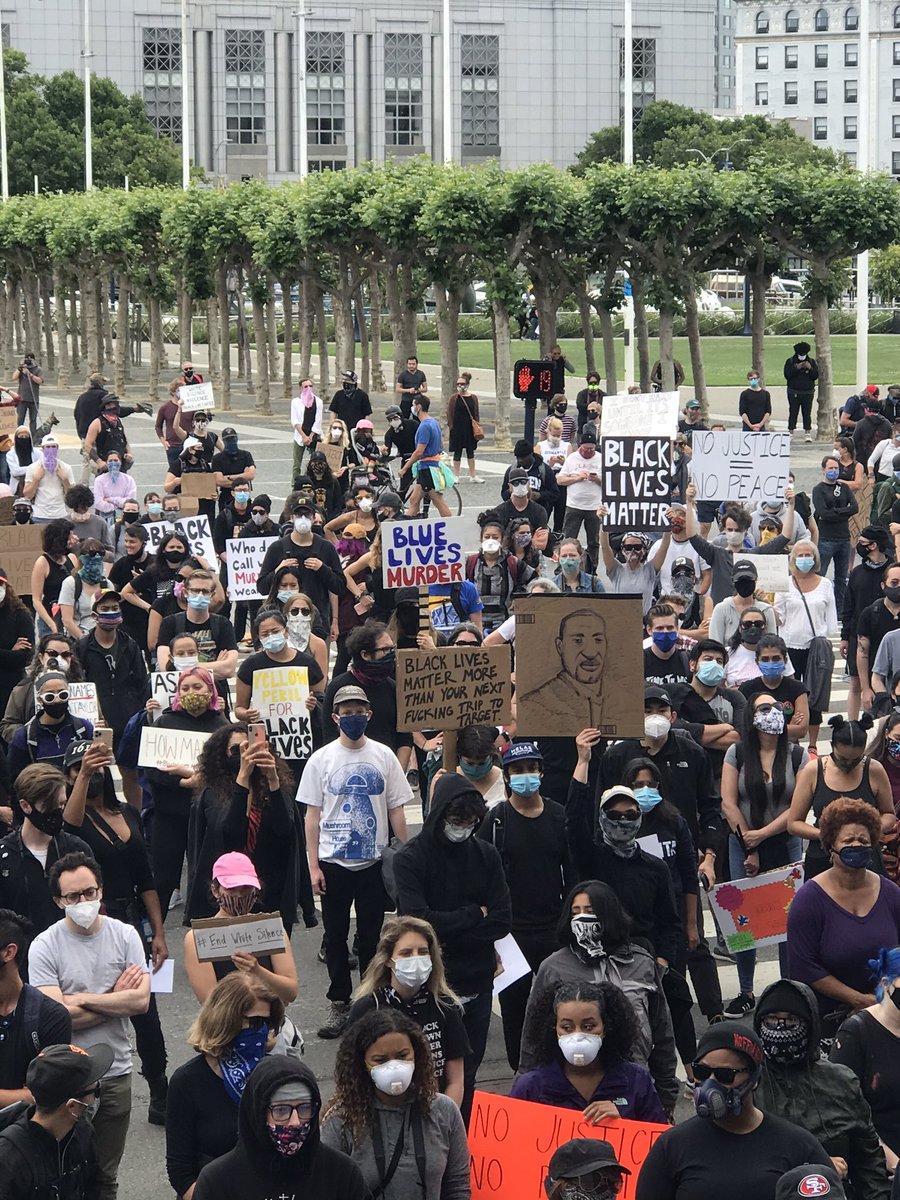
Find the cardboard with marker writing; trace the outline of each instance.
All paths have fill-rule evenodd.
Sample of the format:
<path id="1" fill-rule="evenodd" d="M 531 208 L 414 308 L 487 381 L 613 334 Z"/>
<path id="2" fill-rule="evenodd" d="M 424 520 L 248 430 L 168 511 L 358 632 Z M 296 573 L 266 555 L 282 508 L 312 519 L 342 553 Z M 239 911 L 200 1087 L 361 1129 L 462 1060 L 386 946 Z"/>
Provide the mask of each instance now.
<path id="1" fill-rule="evenodd" d="M 691 477 L 696 489 L 696 500 L 734 501 L 754 508 L 759 501 L 783 501 L 785 489 L 789 482 L 791 443 L 790 433 L 735 431 L 724 432 L 693 431 L 692 439 Z"/>
<path id="2" fill-rule="evenodd" d="M 139 751 L 138 766 L 163 770 L 171 766 L 195 767 L 200 754 L 209 734 L 148 725 L 142 728 Z"/>
<path id="3" fill-rule="evenodd" d="M 464 545 L 466 537 L 465 519 L 460 517 L 448 518 L 420 519 L 384 522 L 381 527 L 381 544 L 384 586 L 389 588 L 460 584 L 464 579 Z"/>
<path id="4" fill-rule="evenodd" d="M 308 669 L 304 666 L 273 666 L 254 671 L 251 689 L 251 707 L 259 711 L 259 718 L 266 726 L 269 743 L 274 753 L 288 762 L 305 761 L 313 751 L 311 716 L 306 704 L 309 694 Z"/>
<path id="5" fill-rule="evenodd" d="M 413 731 L 424 728 L 440 730 L 459 730 L 470 724 L 501 725 L 511 721 L 511 663 L 509 645 L 493 647 L 443 647 L 432 650 L 399 650 L 397 656 L 396 682 L 397 696 L 397 729 L 403 731 Z"/>
<path id="6" fill-rule="evenodd" d="M 19 425 L 17 414 L 17 407 L 14 405 L 11 406 L 5 405 L 0 407 L 0 439 L 13 436 Z"/>
<path id="7" fill-rule="evenodd" d="M 316 446 L 316 450 L 321 451 L 324 455 L 329 466 L 334 474 L 340 470 L 343 463 L 344 451 L 343 446 L 320 442 Z"/>
<path id="8" fill-rule="evenodd" d="M 677 428 L 680 397 L 676 391 L 608 396 L 603 400 L 601 430 L 602 438 L 610 437 L 674 437 Z"/>
<path id="9" fill-rule="evenodd" d="M 10 583 L 18 595 L 31 595 L 31 573 L 36 560 L 42 554 L 42 527 L 33 525 L 0 525 L 0 565 L 5 569 Z"/>
<path id="10" fill-rule="evenodd" d="M 569 595 L 530 595 L 514 599 L 517 714 L 517 734 L 524 737 L 551 736 L 573 737 L 584 728 L 598 728 L 605 737 L 644 737 L 642 629 L 643 616 L 641 596 L 624 594 L 573 594 Z"/>
<path id="11" fill-rule="evenodd" d="M 284 926 L 279 912 L 219 918 L 193 919 L 191 923 L 197 954 L 199 961 L 215 961 L 228 960 L 236 953 L 252 954 L 259 957 L 284 952 Z"/>

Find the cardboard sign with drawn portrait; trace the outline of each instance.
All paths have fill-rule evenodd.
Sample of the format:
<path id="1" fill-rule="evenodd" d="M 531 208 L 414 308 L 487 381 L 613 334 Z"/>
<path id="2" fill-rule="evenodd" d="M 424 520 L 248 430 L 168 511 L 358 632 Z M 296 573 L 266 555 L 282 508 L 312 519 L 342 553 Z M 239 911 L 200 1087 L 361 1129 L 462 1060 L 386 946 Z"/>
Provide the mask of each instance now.
<path id="1" fill-rule="evenodd" d="M 518 737 L 573 736 L 586 727 L 598 728 L 606 737 L 644 737 L 642 623 L 642 601 L 640 596 L 601 594 L 543 595 L 519 597 L 513 603 L 516 623 L 515 656 Z"/>

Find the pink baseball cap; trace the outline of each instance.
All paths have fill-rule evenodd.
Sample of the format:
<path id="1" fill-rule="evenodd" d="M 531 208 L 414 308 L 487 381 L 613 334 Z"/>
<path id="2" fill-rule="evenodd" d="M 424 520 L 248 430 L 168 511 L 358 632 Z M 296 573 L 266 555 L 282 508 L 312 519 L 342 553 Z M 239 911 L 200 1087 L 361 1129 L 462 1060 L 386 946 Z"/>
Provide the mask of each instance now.
<path id="1" fill-rule="evenodd" d="M 239 852 L 230 852 L 219 857 L 213 865 L 212 876 L 215 881 L 225 888 L 250 887 L 260 889 L 261 885 L 253 863 L 247 855 Z"/>

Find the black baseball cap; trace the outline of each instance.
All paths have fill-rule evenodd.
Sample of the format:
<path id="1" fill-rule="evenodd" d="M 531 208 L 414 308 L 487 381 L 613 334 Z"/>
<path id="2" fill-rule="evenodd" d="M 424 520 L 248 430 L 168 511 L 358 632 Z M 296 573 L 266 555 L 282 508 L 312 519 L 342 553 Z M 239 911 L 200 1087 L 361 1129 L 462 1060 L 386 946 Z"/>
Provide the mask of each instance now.
<path id="1" fill-rule="evenodd" d="M 696 574 L 695 566 L 693 560 L 686 556 L 682 556 L 673 560 L 671 571 L 672 575 L 688 574 L 692 575 Z"/>
<path id="2" fill-rule="evenodd" d="M 746 559 L 741 559 L 734 562 L 732 569 L 732 579 L 747 577 L 754 579 L 758 579 L 758 572 L 756 566 L 750 561 Z"/>
<path id="3" fill-rule="evenodd" d="M 510 470 L 508 480 L 509 484 L 520 482 L 527 482 L 529 478 L 527 471 L 523 468 L 519 467 L 515 467 Z"/>
<path id="4" fill-rule="evenodd" d="M 595 431 L 587 426 L 584 426 L 582 430 L 580 438 L 580 444 L 597 443 L 597 439 Z"/>
<path id="5" fill-rule="evenodd" d="M 65 752 L 63 763 L 64 768 L 68 768 L 74 766 L 80 766 L 84 756 L 93 744 L 93 740 L 83 739 L 79 739 L 70 743 Z"/>
<path id="6" fill-rule="evenodd" d="M 619 1163 L 614 1149 L 610 1142 L 597 1138 L 577 1138 L 568 1141 L 559 1146 L 552 1156 L 548 1168 L 548 1176 L 554 1181 L 561 1179 L 577 1178 L 603 1167 L 614 1167 L 626 1175 L 630 1175 L 631 1171 Z"/>
<path id="7" fill-rule="evenodd" d="M 644 689 L 644 701 L 653 700 L 657 700 L 666 704 L 671 708 L 672 702 L 668 692 L 663 688 L 657 685 L 646 685 Z"/>
<path id="8" fill-rule="evenodd" d="M 293 505 L 291 510 L 292 514 L 305 513 L 312 515 L 314 511 L 314 505 L 310 502 L 308 500 L 300 499 Z"/>
<path id="9" fill-rule="evenodd" d="M 775 1187 L 774 1200 L 792 1200 L 796 1197 L 826 1197 L 830 1200 L 846 1200 L 846 1192 L 842 1181 L 832 1164 L 804 1164 L 789 1171 L 778 1180 Z"/>
<path id="10" fill-rule="evenodd" d="M 114 1050 L 106 1044 L 96 1044 L 89 1051 L 74 1045 L 57 1044 L 46 1047 L 32 1060 L 27 1069 L 25 1082 L 37 1105 L 43 1109 L 55 1109 L 71 1098 L 77 1098 L 86 1093 L 104 1077 L 111 1067 L 114 1059 Z"/>
<path id="11" fill-rule="evenodd" d="M 227 427 L 223 429 L 221 435 L 223 438 L 228 437 L 238 437 L 237 432 L 235 428 L 231 427 Z"/>

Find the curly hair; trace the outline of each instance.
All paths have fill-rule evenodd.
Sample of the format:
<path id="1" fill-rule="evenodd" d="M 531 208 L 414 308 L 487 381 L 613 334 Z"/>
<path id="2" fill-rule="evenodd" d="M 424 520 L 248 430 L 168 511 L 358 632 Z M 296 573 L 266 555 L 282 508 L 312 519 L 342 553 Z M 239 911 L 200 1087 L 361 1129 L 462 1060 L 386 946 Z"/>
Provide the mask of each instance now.
<path id="1" fill-rule="evenodd" d="M 608 982 L 601 983 L 575 982 L 561 984 L 543 994 L 535 1007 L 535 1025 L 542 1033 L 542 1041 L 537 1045 L 536 1060 L 541 1065 L 564 1060 L 558 1044 L 556 1029 L 557 1015 L 561 1005 L 569 1002 L 596 1003 L 604 1027 L 602 1045 L 598 1058 L 606 1067 L 618 1061 L 630 1061 L 638 1032 L 637 1021 L 632 1007 L 620 987 Z"/>
<path id="2" fill-rule="evenodd" d="M 362 653 L 373 654 L 376 650 L 378 640 L 389 631 L 386 624 L 370 618 L 347 634 L 346 651 L 352 660 L 359 662 Z"/>
<path id="3" fill-rule="evenodd" d="M 55 519 L 50 521 L 42 528 L 41 539 L 43 552 L 52 557 L 58 557 L 67 553 L 69 536 L 74 530 L 74 525 L 69 519 Z"/>
<path id="4" fill-rule="evenodd" d="M 840 797 L 827 804 L 819 819 L 820 840 L 822 848 L 829 852 L 833 849 L 835 839 L 844 826 L 853 824 L 865 827 L 869 833 L 872 845 L 877 847 L 881 836 L 881 823 L 879 811 L 867 802 L 856 798 Z"/>
<path id="5" fill-rule="evenodd" d="M 365 1063 L 365 1053 L 380 1037 L 395 1033 L 404 1034 L 409 1038 L 414 1052 L 415 1068 L 409 1090 L 421 1107 L 423 1116 L 427 1119 L 438 1090 L 430 1048 L 422 1028 L 403 1013 L 391 1008 L 382 1008 L 366 1015 L 348 1028 L 341 1040 L 334 1067 L 335 1094 L 325 1109 L 323 1121 L 333 1116 L 339 1117 L 348 1128 L 355 1144 L 362 1144 L 369 1138 L 376 1118 L 375 1107 L 377 1091 Z"/>
<path id="6" fill-rule="evenodd" d="M 233 722 L 218 729 L 206 739 L 198 759 L 198 774 L 200 778 L 200 788 L 207 787 L 220 805 L 228 805 L 232 801 L 235 785 L 235 772 L 231 771 L 229 765 L 228 744 L 233 734 L 248 735 L 248 724 L 240 722 Z M 283 795 L 290 796 L 296 787 L 290 768 L 278 755 L 273 753 Z M 259 784 L 260 795 L 253 797 L 265 804 L 269 795 L 268 788 L 261 788 L 261 780 L 257 780 L 258 771 L 253 771 L 251 790 L 252 794 Z"/>

